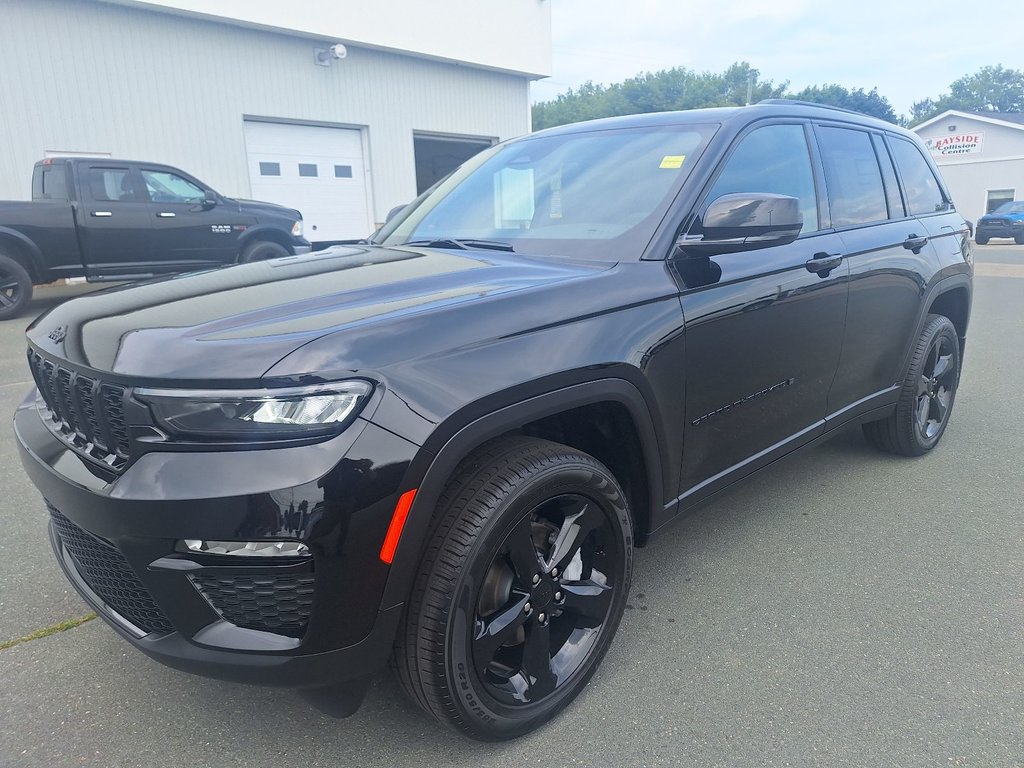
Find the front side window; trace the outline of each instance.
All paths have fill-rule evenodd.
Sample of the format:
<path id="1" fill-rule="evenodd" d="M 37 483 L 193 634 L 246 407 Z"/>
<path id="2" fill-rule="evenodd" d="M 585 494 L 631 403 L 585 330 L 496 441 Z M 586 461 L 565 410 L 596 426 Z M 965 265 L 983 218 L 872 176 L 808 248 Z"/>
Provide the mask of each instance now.
<path id="1" fill-rule="evenodd" d="M 88 170 L 90 194 L 94 200 L 108 202 L 135 201 L 135 193 L 131 174 L 128 168 L 94 168 Z"/>
<path id="2" fill-rule="evenodd" d="M 869 133 L 859 130 L 831 127 L 818 127 L 817 132 L 830 203 L 832 225 L 837 228 L 882 221 L 888 218 L 887 202 L 881 172 Z"/>
<path id="3" fill-rule="evenodd" d="M 411 211 L 385 226 L 376 240 L 386 245 L 437 239 L 495 240 L 511 245 L 518 252 L 604 259 L 636 258 L 643 252 L 701 151 L 714 131 L 714 126 L 680 125 L 582 132 L 531 138 L 480 152 L 429 192 Z"/>
<path id="4" fill-rule="evenodd" d="M 735 193 L 767 193 L 791 196 L 799 199 L 803 222 L 802 232 L 812 232 L 819 229 L 817 202 L 810 156 L 803 126 L 798 124 L 780 124 L 758 128 L 743 138 L 727 161 L 707 198 L 709 203 L 724 195 Z"/>
<path id="5" fill-rule="evenodd" d="M 890 143 L 896 163 L 902 179 L 908 207 L 911 215 L 921 215 L 945 210 L 947 205 L 940 187 L 921 151 L 909 141 L 894 138 Z"/>
<path id="6" fill-rule="evenodd" d="M 142 170 L 142 175 L 151 201 L 156 202 L 179 203 L 197 203 L 203 201 L 205 193 L 199 186 L 176 174 L 164 171 L 158 171 Z"/>

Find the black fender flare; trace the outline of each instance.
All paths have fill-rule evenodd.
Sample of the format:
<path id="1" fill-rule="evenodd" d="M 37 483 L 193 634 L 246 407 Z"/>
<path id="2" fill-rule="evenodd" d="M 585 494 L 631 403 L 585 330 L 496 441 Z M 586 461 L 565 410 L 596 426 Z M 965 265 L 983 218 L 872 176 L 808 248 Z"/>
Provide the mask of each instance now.
<path id="1" fill-rule="evenodd" d="M 268 240 L 279 244 L 288 249 L 290 254 L 294 254 L 294 245 L 292 235 L 281 228 L 271 225 L 258 225 L 247 229 L 238 239 L 237 245 L 239 254 L 250 243 L 259 240 Z"/>
<path id="2" fill-rule="evenodd" d="M 926 324 L 929 310 L 937 298 L 943 294 L 959 288 L 966 289 L 968 303 L 967 308 L 967 318 L 969 319 L 973 297 L 973 289 L 972 274 L 968 272 L 959 272 L 955 274 L 936 281 L 928 288 L 921 302 L 913 333 L 908 340 L 902 360 L 897 384 L 904 381 L 909 368 L 914 347 Z"/>
<path id="3" fill-rule="evenodd" d="M 34 280 L 41 279 L 44 261 L 42 253 L 36 244 L 22 233 L 9 227 L 0 226 L 0 246 L 6 240 L 13 241 L 15 246 L 26 256 L 28 263 L 24 265 Z"/>
<path id="4" fill-rule="evenodd" d="M 664 449 L 660 442 L 649 407 L 640 390 L 629 381 L 619 378 L 606 378 L 579 383 L 538 395 L 498 409 L 463 426 L 452 435 L 434 455 L 428 457 L 429 464 L 421 476 L 411 467 L 405 486 L 418 489 L 407 517 L 387 581 L 381 605 L 383 610 L 405 602 L 414 582 L 430 532 L 437 502 L 446 484 L 458 465 L 474 448 L 523 424 L 573 408 L 600 402 L 612 401 L 624 405 L 633 420 L 641 443 L 650 491 L 650 510 L 646 510 L 648 521 L 657 521 L 654 515 L 663 514 L 661 497 Z"/>

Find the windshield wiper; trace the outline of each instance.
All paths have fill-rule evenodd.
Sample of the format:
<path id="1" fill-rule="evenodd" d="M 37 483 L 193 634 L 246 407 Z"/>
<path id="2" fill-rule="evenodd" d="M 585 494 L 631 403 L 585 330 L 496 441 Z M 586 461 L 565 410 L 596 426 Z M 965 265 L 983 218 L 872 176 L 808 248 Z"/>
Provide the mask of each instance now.
<path id="1" fill-rule="evenodd" d="M 478 249 L 498 250 L 508 252 L 514 252 L 513 246 L 509 243 L 500 241 L 476 239 L 435 238 L 409 241 L 401 244 L 405 246 L 422 246 L 438 248 L 459 249 L 463 250 Z"/>

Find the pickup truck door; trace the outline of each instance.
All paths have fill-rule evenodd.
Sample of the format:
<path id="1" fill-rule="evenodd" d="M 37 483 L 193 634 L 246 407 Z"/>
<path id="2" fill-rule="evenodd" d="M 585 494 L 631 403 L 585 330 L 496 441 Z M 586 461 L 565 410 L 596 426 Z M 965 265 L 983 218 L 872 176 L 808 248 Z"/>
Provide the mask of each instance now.
<path id="1" fill-rule="evenodd" d="M 81 163 L 77 165 L 78 187 L 78 204 L 76 216 L 82 252 L 82 260 L 88 277 L 146 274 L 151 273 L 153 228 L 147 202 L 142 197 L 140 176 L 129 165 L 106 161 L 91 163 Z"/>
<path id="2" fill-rule="evenodd" d="M 169 169 L 141 165 L 140 172 L 143 182 L 143 191 L 150 203 L 149 207 L 156 233 L 154 244 L 154 256 L 166 269 L 196 268 L 234 261 L 237 254 L 238 234 L 234 221 L 223 204 L 211 205 L 203 203 L 207 190 L 196 181 Z"/>
<path id="3" fill-rule="evenodd" d="M 698 211 L 722 195 L 739 192 L 784 194 L 800 199 L 805 225 L 799 238 L 790 244 L 709 257 L 676 256 L 670 263 L 676 274 L 685 324 L 686 366 L 684 447 L 681 465 L 681 501 L 684 508 L 823 433 L 829 392 L 840 356 L 847 303 L 847 267 L 842 259 L 842 240 L 824 226 L 816 190 L 818 173 L 811 160 L 809 126 L 791 121 L 757 126 L 736 141 Z"/>

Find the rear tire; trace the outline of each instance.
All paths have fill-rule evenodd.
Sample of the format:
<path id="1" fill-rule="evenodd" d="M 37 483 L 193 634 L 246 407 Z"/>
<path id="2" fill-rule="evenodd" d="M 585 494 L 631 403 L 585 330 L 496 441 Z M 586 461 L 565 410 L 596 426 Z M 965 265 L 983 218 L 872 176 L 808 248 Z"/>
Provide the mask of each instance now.
<path id="1" fill-rule="evenodd" d="M 975 236 L 975 243 L 979 245 L 985 245 L 989 243 L 989 238 L 984 236 Z"/>
<path id="2" fill-rule="evenodd" d="M 611 472 L 591 456 L 550 441 L 519 437 L 495 441 L 467 459 L 453 477 L 438 502 L 438 515 L 396 642 L 391 665 L 408 696 L 441 723 L 469 737 L 484 741 L 499 741 L 522 735 L 549 721 L 581 691 L 603 658 L 623 614 L 632 568 L 632 527 L 626 499 Z"/>
<path id="3" fill-rule="evenodd" d="M 1018 234 L 1014 236 L 1014 242 L 1019 245 L 1024 245 L 1024 234 Z"/>
<path id="4" fill-rule="evenodd" d="M 248 243 L 242 250 L 238 258 L 238 263 L 248 263 L 283 257 L 290 255 L 288 249 L 276 242 L 263 240 Z"/>
<path id="5" fill-rule="evenodd" d="M 17 316 L 25 307 L 31 299 L 33 290 L 33 284 L 30 274 L 19 262 L 7 255 L 0 253 L 0 320 L 5 320 Z"/>
<path id="6" fill-rule="evenodd" d="M 888 418 L 864 424 L 863 430 L 868 442 L 878 449 L 890 453 L 911 457 L 923 455 L 935 447 L 943 435 L 951 414 L 959 381 L 960 367 L 959 339 L 953 323 L 946 317 L 939 315 L 929 315 L 924 329 L 916 345 L 895 411 Z"/>

